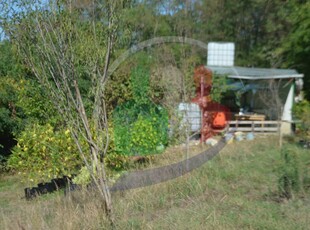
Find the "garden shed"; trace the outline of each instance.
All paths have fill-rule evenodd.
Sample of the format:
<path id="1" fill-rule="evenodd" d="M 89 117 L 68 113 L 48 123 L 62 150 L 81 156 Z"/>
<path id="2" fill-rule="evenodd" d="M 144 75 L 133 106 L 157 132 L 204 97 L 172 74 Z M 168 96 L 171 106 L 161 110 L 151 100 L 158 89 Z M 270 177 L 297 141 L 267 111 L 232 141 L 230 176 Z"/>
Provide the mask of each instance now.
<path id="1" fill-rule="evenodd" d="M 293 104 L 299 101 L 301 96 L 300 92 L 303 85 L 303 74 L 299 74 L 295 69 L 279 69 L 257 68 L 252 68 L 233 66 L 205 66 L 212 71 L 214 75 L 226 76 L 228 80 L 228 91 L 232 92 L 224 97 L 224 104 L 230 107 L 235 119 L 237 120 L 241 118 L 246 119 L 252 117 L 253 120 L 268 120 L 270 121 L 281 120 L 281 128 L 283 133 L 287 134 L 291 133 L 292 124 L 294 120 L 292 116 L 292 112 Z"/>
<path id="2" fill-rule="evenodd" d="M 238 124 L 238 120 L 264 121 L 266 123 L 272 124 L 272 122 L 281 120 L 281 128 L 283 133 L 287 134 L 291 133 L 293 120 L 292 112 L 293 104 L 301 99 L 301 92 L 303 84 L 303 74 L 299 74 L 295 69 L 256 68 L 252 67 L 240 67 L 234 65 L 235 51 L 235 44 L 230 42 L 210 42 L 208 45 L 208 57 L 206 67 L 211 70 L 214 76 L 227 77 L 227 92 L 222 103 L 230 108 L 232 115 L 232 123 Z M 252 127 L 256 126 L 252 121 Z M 270 131 L 275 130 L 270 128 Z"/>

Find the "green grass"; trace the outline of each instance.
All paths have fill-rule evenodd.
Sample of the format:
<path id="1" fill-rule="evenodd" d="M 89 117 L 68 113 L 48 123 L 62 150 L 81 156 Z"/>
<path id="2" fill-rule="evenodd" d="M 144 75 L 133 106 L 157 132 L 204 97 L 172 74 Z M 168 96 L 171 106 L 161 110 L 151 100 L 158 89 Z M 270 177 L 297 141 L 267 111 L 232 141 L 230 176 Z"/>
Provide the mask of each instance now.
<path id="1" fill-rule="evenodd" d="M 262 137 L 252 141 L 236 142 L 225 147 L 221 153 L 203 166 L 184 176 L 167 182 L 151 186 L 113 194 L 114 208 L 115 217 L 117 221 L 117 229 L 295 229 L 309 229 L 310 223 L 310 200 L 309 191 L 303 191 L 295 196 L 293 200 L 276 199 L 278 174 L 277 170 L 281 162 L 279 150 L 276 145 L 276 139 L 272 137 Z M 23 192 L 23 186 L 18 181 L 18 176 L 8 176 L 0 178 L 0 229 L 19 229 L 23 227 L 27 229 L 105 229 L 108 225 L 97 199 L 93 194 L 83 193 L 75 193 L 72 200 L 65 198 L 60 194 L 44 197 L 28 202 L 19 198 Z M 309 161 L 310 155 L 306 150 L 300 149 L 305 161 Z M 165 153 L 161 157 L 166 158 Z"/>

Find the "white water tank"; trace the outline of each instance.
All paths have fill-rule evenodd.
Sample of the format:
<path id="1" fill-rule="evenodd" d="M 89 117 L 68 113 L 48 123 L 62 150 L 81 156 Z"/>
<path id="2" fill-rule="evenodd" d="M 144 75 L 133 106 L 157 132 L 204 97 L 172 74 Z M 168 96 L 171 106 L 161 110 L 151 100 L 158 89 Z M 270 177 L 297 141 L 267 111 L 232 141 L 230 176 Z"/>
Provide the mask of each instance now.
<path id="1" fill-rule="evenodd" d="M 188 124 L 190 128 L 190 131 L 195 132 L 200 130 L 201 126 L 201 113 L 200 109 L 198 105 L 194 103 L 180 103 L 178 107 L 178 110 L 179 112 L 182 116 L 182 125 L 186 125 Z"/>
<path id="2" fill-rule="evenodd" d="M 208 43 L 208 50 L 207 65 L 210 66 L 234 66 L 234 64 L 235 44 L 230 42 L 212 42 Z"/>

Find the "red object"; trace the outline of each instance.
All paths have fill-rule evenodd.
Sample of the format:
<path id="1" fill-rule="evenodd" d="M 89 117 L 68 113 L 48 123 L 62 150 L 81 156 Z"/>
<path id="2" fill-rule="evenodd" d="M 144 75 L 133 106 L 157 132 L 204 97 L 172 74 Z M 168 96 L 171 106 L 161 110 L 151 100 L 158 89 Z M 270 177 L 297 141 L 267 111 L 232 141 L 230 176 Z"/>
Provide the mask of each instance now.
<path id="1" fill-rule="evenodd" d="M 212 87 L 212 72 L 208 69 L 203 66 L 200 66 L 195 69 L 193 78 L 195 82 L 196 88 L 196 97 L 192 99 L 192 102 L 198 104 L 201 110 L 202 120 L 201 125 L 202 123 L 201 130 L 201 142 L 203 142 L 218 132 L 223 130 L 226 126 L 228 120 L 230 120 L 230 113 L 229 109 L 225 106 L 213 101 L 210 94 Z"/>

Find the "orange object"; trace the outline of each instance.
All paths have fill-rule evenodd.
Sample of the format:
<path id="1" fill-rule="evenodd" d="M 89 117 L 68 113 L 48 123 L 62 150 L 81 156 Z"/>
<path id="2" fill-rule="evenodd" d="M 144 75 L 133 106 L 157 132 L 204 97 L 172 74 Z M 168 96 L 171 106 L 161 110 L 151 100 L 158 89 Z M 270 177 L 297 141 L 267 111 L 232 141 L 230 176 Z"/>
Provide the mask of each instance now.
<path id="1" fill-rule="evenodd" d="M 196 97 L 192 99 L 192 102 L 198 104 L 201 110 L 202 117 L 201 134 L 201 142 L 203 142 L 210 137 L 220 130 L 226 127 L 227 120 L 230 120 L 229 113 L 229 109 L 219 103 L 213 102 L 210 94 L 212 89 L 212 72 L 208 69 L 203 66 L 200 66 L 195 69 L 193 78 L 196 86 Z"/>
<path id="2" fill-rule="evenodd" d="M 218 112 L 216 113 L 215 114 L 215 115 L 212 126 L 215 128 L 224 128 L 226 125 L 226 117 L 224 112 Z"/>

